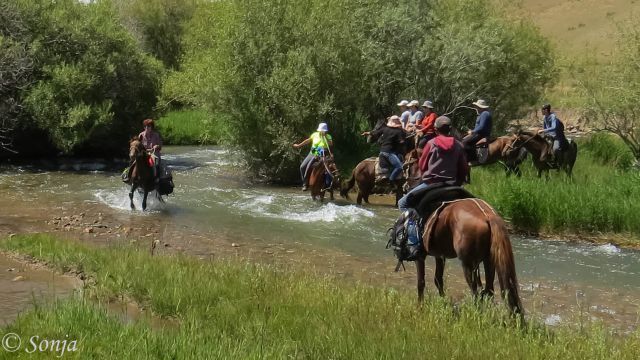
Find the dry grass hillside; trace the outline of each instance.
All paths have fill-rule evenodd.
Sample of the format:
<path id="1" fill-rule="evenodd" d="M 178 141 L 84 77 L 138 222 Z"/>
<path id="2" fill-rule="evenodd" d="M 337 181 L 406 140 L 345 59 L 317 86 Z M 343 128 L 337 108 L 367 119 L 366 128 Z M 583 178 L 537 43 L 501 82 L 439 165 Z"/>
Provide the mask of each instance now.
<path id="1" fill-rule="evenodd" d="M 578 55 L 585 51 L 596 51 L 600 54 L 606 53 L 612 46 L 612 34 L 616 29 L 617 22 L 628 20 L 631 14 L 640 15 L 640 0 L 522 0 L 510 2 L 518 14 L 532 19 L 540 28 L 542 33 L 553 41 L 561 55 Z"/>

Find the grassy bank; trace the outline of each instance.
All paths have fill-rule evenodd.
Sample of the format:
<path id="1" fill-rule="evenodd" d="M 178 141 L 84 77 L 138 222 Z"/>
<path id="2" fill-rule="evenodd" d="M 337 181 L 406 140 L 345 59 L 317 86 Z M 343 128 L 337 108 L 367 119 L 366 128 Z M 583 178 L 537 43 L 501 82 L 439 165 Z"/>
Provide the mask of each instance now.
<path id="1" fill-rule="evenodd" d="M 222 131 L 216 126 L 208 113 L 203 110 L 181 110 L 170 112 L 166 115 L 158 120 L 157 124 L 159 132 L 162 134 L 163 140 L 166 145 L 217 145 L 222 137 Z"/>
<path id="2" fill-rule="evenodd" d="M 579 330 L 565 328 L 550 331 L 536 324 L 520 328 L 506 317 L 502 307 L 485 306 L 482 310 L 468 302 L 455 308 L 439 298 L 429 298 L 421 309 L 416 309 L 414 293 L 353 284 L 312 273 L 264 265 L 248 264 L 241 261 L 221 261 L 209 262 L 177 257 L 152 257 L 145 251 L 128 248 L 97 249 L 40 235 L 14 237 L 0 243 L 2 248 L 33 256 L 61 269 L 77 268 L 97 280 L 85 293 L 103 300 L 118 295 L 125 295 L 146 306 L 159 316 L 175 318 L 178 325 L 160 328 L 141 322 L 125 325 L 113 318 L 100 306 L 82 299 L 73 299 L 32 310 L 3 330 L 27 336 L 44 333 L 50 338 L 66 336 L 79 339 L 79 351 L 73 356 L 130 359 L 155 358 L 336 358 L 344 359 L 451 358 L 492 358 L 499 357 L 542 359 L 554 358 L 573 359 L 633 359 L 640 350 L 640 333 L 615 341 L 603 330 L 595 328 Z M 25 358 L 30 354 L 17 353 Z"/>
<path id="3" fill-rule="evenodd" d="M 629 242 L 637 242 L 640 237 L 640 222 L 636 221 L 640 210 L 640 175 L 635 171 L 622 171 L 614 167 L 599 164 L 595 157 L 586 151 L 579 154 L 575 168 L 573 181 L 569 181 L 564 174 L 554 173 L 550 181 L 535 177 L 535 170 L 530 164 L 526 165 L 522 178 L 505 177 L 500 167 L 473 169 L 472 183 L 468 188 L 476 195 L 488 201 L 519 230 L 561 233 L 616 233 L 630 236 Z"/>

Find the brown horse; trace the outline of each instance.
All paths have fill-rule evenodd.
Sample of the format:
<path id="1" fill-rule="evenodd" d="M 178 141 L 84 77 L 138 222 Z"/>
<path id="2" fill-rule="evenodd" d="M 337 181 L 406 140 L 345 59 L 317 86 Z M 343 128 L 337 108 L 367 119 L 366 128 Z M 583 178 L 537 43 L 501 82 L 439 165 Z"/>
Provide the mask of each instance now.
<path id="1" fill-rule="evenodd" d="M 333 190 L 339 186 L 340 182 L 340 175 L 336 165 L 332 156 L 323 156 L 316 158 L 311 166 L 308 183 L 310 192 L 313 200 L 317 198 L 321 203 L 324 199 L 325 192 L 329 192 L 330 196 L 330 200 L 334 200 Z M 330 184 L 326 184 L 326 180 L 327 176 L 330 177 Z"/>
<path id="2" fill-rule="evenodd" d="M 549 169 L 564 170 L 570 178 L 572 175 L 572 170 L 577 157 L 577 144 L 574 142 L 569 142 L 567 148 L 562 151 L 559 159 L 555 159 L 555 164 L 548 161 L 552 156 L 552 145 L 536 132 L 520 130 L 516 135 L 514 141 L 510 146 L 507 152 L 516 153 L 524 147 L 528 152 L 532 154 L 533 163 L 537 170 L 537 175 L 540 179 L 544 170 L 547 179 L 549 179 Z"/>
<path id="3" fill-rule="evenodd" d="M 425 253 L 436 258 L 436 265 L 434 281 L 440 295 L 444 296 L 443 275 L 446 258 L 457 258 L 461 261 L 466 280 L 474 296 L 478 296 L 478 287 L 482 287 L 479 272 L 479 265 L 483 262 L 485 275 L 485 288 L 481 291 L 481 295 L 492 296 L 494 291 L 493 287 L 494 277 L 497 272 L 503 299 L 505 295 L 509 307 L 515 314 L 523 314 L 523 309 L 519 296 L 513 253 L 506 226 L 502 218 L 485 202 L 476 198 L 469 198 L 446 203 L 441 211 L 434 214 L 430 222 L 425 219 L 426 226 L 423 236 Z M 422 302 L 425 286 L 425 256 L 416 262 L 418 298 Z"/>
<path id="4" fill-rule="evenodd" d="M 129 194 L 131 210 L 135 210 L 135 206 L 133 202 L 133 198 L 135 190 L 140 187 L 143 191 L 142 209 L 146 211 L 148 193 L 154 190 L 155 186 L 153 174 L 153 169 L 149 163 L 150 156 L 141 141 L 136 136 L 130 140 L 129 157 L 133 162 L 130 179 L 128 183 L 132 186 Z"/>
<path id="5" fill-rule="evenodd" d="M 344 198 L 349 199 L 348 193 L 354 186 L 357 182 L 357 202 L 360 206 L 363 200 L 368 204 L 370 194 L 386 194 L 393 190 L 396 196 L 395 207 L 402 196 L 403 196 L 405 188 L 410 189 L 419 184 L 421 180 L 418 162 L 419 159 L 417 150 L 411 150 L 405 157 L 403 168 L 404 179 L 392 183 L 387 180 L 376 183 L 376 177 L 375 168 L 376 158 L 369 158 L 362 161 L 355 167 L 350 178 L 346 183 L 342 185 L 340 194 Z"/>
<path id="6" fill-rule="evenodd" d="M 515 136 L 502 136 L 497 138 L 488 145 L 488 152 L 486 160 L 481 164 L 473 164 L 473 166 L 481 166 L 493 164 L 499 162 L 505 167 L 505 171 L 507 176 L 514 174 L 519 177 L 521 176 L 521 172 L 519 165 L 526 159 L 527 153 L 526 149 L 522 148 L 518 151 L 511 151 L 513 142 L 517 140 Z"/>

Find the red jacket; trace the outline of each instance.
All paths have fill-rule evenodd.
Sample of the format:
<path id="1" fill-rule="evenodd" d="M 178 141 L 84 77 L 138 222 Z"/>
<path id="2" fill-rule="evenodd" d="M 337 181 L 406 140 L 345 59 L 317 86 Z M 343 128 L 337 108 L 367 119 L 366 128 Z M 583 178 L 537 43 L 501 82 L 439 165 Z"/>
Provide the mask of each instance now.
<path id="1" fill-rule="evenodd" d="M 431 112 L 429 115 L 425 116 L 421 123 L 421 131 L 425 134 L 434 134 L 435 132 L 435 126 L 434 128 L 436 117 L 437 119 L 437 115 L 435 112 Z"/>
<path id="2" fill-rule="evenodd" d="M 457 185 L 462 185 L 467 178 L 469 170 L 463 146 L 460 142 L 449 136 L 439 135 L 428 142 L 423 149 L 419 162 L 419 166 L 422 173 L 422 181 L 429 184 L 453 181 Z"/>

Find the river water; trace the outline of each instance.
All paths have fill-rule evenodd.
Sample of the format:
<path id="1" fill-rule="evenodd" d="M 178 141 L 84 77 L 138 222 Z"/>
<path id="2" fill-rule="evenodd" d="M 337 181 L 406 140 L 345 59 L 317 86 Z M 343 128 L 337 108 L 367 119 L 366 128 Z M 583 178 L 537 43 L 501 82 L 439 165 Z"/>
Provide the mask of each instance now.
<path id="1" fill-rule="evenodd" d="M 41 212 L 58 206 L 91 208 L 97 211 L 111 211 L 127 219 L 141 219 L 212 236 L 223 237 L 228 241 L 251 246 L 302 244 L 318 250 L 349 257 L 374 264 L 383 264 L 380 272 L 391 272 L 395 264 L 391 253 L 385 249 L 385 232 L 398 215 L 389 198 L 374 199 L 378 204 L 361 207 L 342 199 L 322 204 L 312 202 L 309 195 L 295 188 L 251 184 L 243 175 L 241 162 L 230 151 L 213 147 L 170 147 L 164 150 L 164 159 L 174 173 L 175 190 L 164 205 L 151 196 L 147 212 L 129 210 L 128 188 L 121 183 L 118 172 L 105 170 L 101 164 L 85 164 L 77 171 L 58 171 L 29 166 L 5 166 L 0 169 L 0 194 L 7 204 L 15 200 Z M 594 245 L 511 236 L 518 274 L 527 309 L 548 324 L 575 323 L 578 318 L 600 320 L 626 333 L 637 327 L 640 304 L 640 252 L 620 249 L 612 245 Z M 464 295 L 467 289 L 462 280 L 460 265 L 455 260 L 447 262 L 449 290 Z M 0 214 L 6 216 L 15 216 L 28 223 L 29 214 Z M 406 277 L 414 276 L 413 268 L 408 269 Z M 139 209 L 141 199 L 138 195 L 135 202 Z M 432 268 L 434 262 L 428 259 L 428 267 Z"/>

